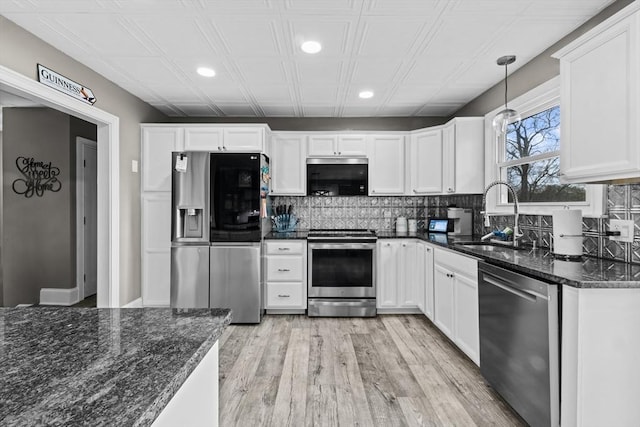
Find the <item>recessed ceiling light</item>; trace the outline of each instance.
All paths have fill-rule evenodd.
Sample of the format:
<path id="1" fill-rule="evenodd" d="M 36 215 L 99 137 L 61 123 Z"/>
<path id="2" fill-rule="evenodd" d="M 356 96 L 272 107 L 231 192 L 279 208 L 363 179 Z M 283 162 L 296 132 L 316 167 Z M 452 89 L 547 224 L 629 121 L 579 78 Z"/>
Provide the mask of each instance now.
<path id="1" fill-rule="evenodd" d="M 197 73 L 202 76 L 207 77 L 213 77 L 216 75 L 215 70 L 212 69 L 207 67 L 201 67 L 197 68 Z"/>
<path id="2" fill-rule="evenodd" d="M 368 99 L 373 97 L 374 95 L 373 91 L 368 90 L 364 90 L 359 93 L 359 97 L 363 99 Z"/>
<path id="3" fill-rule="evenodd" d="M 302 42 L 301 49 L 306 53 L 313 54 L 317 53 L 321 51 L 322 47 L 320 43 L 316 41 L 307 41 L 303 43 Z"/>

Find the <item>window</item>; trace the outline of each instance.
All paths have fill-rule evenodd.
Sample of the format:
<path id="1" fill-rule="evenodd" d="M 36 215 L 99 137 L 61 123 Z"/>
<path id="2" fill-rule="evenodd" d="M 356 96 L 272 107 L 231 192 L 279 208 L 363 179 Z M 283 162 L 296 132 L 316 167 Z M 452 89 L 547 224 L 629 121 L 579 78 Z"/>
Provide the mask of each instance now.
<path id="1" fill-rule="evenodd" d="M 504 149 L 502 155 L 503 161 L 498 163 L 501 178 L 510 184 L 515 188 L 519 202 L 584 202 L 586 198 L 585 185 L 573 185 L 560 183 L 559 175 L 560 167 L 560 105 L 555 105 L 542 111 L 526 117 L 519 124 L 509 124 L 503 145 Z M 508 203 L 512 202 L 510 193 Z"/>
<path id="2" fill-rule="evenodd" d="M 560 129 L 562 115 L 559 92 L 559 78 L 556 77 L 525 94 L 509 102 L 509 106 L 519 111 L 523 119 L 518 125 L 510 124 L 505 136 L 498 136 L 492 128 L 492 119 L 503 106 L 485 115 L 485 145 L 486 153 L 485 184 L 497 180 L 505 181 L 513 186 L 517 194 L 521 213 L 532 214 L 548 214 L 565 206 L 582 210 L 584 216 L 595 216 L 603 214 L 603 185 L 579 185 L 562 183 L 560 177 L 560 157 L 562 140 Z M 513 213 L 513 200 L 505 186 L 495 186 L 486 195 L 486 211 L 498 213 Z"/>

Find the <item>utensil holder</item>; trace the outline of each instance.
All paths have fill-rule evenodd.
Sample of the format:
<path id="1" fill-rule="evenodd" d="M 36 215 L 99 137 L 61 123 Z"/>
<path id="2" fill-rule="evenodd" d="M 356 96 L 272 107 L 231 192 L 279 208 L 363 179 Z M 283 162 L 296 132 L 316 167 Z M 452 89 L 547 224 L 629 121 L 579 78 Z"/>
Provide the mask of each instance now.
<path id="1" fill-rule="evenodd" d="M 273 229 L 277 232 L 294 232 L 299 221 L 297 217 L 293 214 L 282 214 L 272 218 L 272 225 Z"/>

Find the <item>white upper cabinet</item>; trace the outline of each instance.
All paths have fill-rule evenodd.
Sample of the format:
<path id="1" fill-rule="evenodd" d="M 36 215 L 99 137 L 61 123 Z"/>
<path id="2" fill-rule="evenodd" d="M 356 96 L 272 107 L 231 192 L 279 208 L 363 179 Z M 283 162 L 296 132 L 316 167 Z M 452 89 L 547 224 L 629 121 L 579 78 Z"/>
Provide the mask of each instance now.
<path id="1" fill-rule="evenodd" d="M 409 172 L 409 195 L 414 195 L 437 194 L 442 193 L 442 183 L 443 179 L 442 170 L 442 132 L 439 128 L 432 130 L 424 130 L 412 133 L 410 137 L 407 164 Z"/>
<path id="2" fill-rule="evenodd" d="M 153 126 L 142 125 L 141 130 L 141 153 L 142 191 L 171 191 L 171 176 L 172 172 L 171 157 L 171 151 L 183 151 L 183 129 L 179 127 Z"/>
<path id="3" fill-rule="evenodd" d="M 222 128 L 208 127 L 190 127 L 185 130 L 185 151 L 223 151 L 223 132 Z"/>
<path id="4" fill-rule="evenodd" d="M 640 178 L 640 60 L 640 4 L 635 2 L 574 41 L 552 56 L 560 59 L 561 99 L 561 128 L 562 138 L 560 158 L 561 180 L 568 183 L 593 182 Z"/>
<path id="5" fill-rule="evenodd" d="M 443 174 L 443 193 L 467 194 L 480 193 L 484 192 L 484 117 L 464 117 L 453 119 L 442 127 L 443 158 L 442 162 Z"/>
<path id="6" fill-rule="evenodd" d="M 342 156 L 346 157 L 367 156 L 367 150 L 366 137 L 362 135 L 350 135 L 324 134 L 320 133 L 318 134 L 312 134 L 308 136 L 308 157 L 325 157 Z"/>
<path id="7" fill-rule="evenodd" d="M 265 128 L 261 127 L 249 128 L 239 127 L 237 128 L 224 128 L 223 133 L 223 143 L 224 150 L 250 152 L 261 152 L 264 150 Z"/>
<path id="8" fill-rule="evenodd" d="M 306 195 L 306 135 L 291 133 L 273 133 L 271 139 L 271 151 L 272 155 L 270 159 L 271 179 L 271 195 Z"/>
<path id="9" fill-rule="evenodd" d="M 222 126 L 206 126 L 193 126 L 185 127 L 185 140 L 184 147 L 185 151 L 238 152 L 260 152 L 264 151 L 265 126 L 257 126 L 253 127 L 249 126 L 236 127 Z"/>
<path id="10" fill-rule="evenodd" d="M 403 195 L 405 191 L 405 139 L 404 135 L 372 135 L 369 144 L 370 151 L 369 172 L 369 195 L 373 196 L 396 195 Z"/>

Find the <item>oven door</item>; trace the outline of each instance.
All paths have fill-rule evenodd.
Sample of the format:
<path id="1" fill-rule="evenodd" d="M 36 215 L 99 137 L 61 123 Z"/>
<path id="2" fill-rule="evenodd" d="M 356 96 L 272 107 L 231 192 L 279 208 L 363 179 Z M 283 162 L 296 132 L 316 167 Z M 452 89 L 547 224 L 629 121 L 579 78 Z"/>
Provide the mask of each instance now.
<path id="1" fill-rule="evenodd" d="M 308 298 L 322 297 L 329 298 L 375 298 L 376 294 L 375 282 L 376 272 L 375 266 L 376 254 L 376 243 L 320 242 L 308 242 Z"/>

